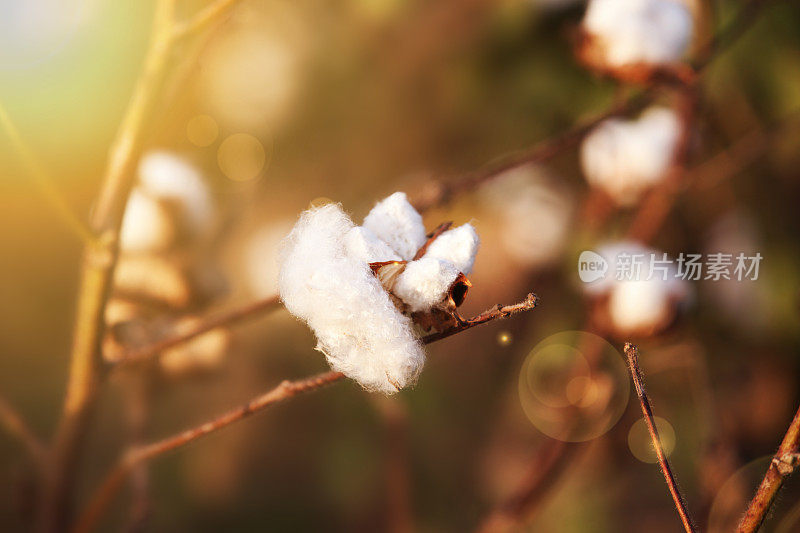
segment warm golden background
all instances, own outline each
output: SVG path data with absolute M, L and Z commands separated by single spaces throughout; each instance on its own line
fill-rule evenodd
M 229 308 L 271 294 L 275 248 L 298 214 L 317 198 L 339 200 L 359 221 L 375 201 L 396 190 L 414 191 L 433 176 L 454 177 L 601 113 L 620 96 L 615 82 L 594 76 L 575 61 L 571 47 L 583 8 L 580 2 L 520 0 L 243 0 L 229 19 L 181 49 L 148 138 L 147 147 L 179 154 L 202 171 L 223 213 L 224 231 L 207 258 L 225 278 L 227 289 L 193 313 Z M 544 303 L 532 313 L 465 333 L 430 347 L 428 363 L 416 388 L 389 400 L 365 393 L 350 381 L 304 396 L 193 444 L 151 464 L 146 531 L 219 530 L 298 531 L 470 531 L 523 481 L 538 451 L 550 440 L 525 417 L 518 394 L 519 369 L 537 342 L 557 332 L 582 328 L 586 313 L 574 266 L 578 251 L 623 233 L 631 212 L 615 212 L 600 234 L 588 238 L 581 216 L 588 190 L 574 149 L 530 173 L 546 176 L 562 216 L 515 220 L 524 232 L 554 234 L 547 259 L 522 262 L 502 244 L 509 229 L 491 189 L 481 189 L 425 216 L 429 229 L 444 219 L 474 222 L 483 240 L 464 313 L 469 316 L 495 303 L 517 301 L 533 289 Z M 800 6 L 792 2 L 770 2 L 744 36 L 714 62 L 705 74 L 692 161 L 701 164 L 755 132 L 759 140 L 747 164 L 685 191 L 653 244 L 673 254 L 703 250 L 741 239 L 764 255 L 760 279 L 747 285 L 695 283 L 692 304 L 668 331 L 640 342 L 654 409 L 675 429 L 672 462 L 691 509 L 704 529 L 714 531 L 715 503 L 742 509 L 794 412 L 798 400 L 800 179 Z M 132 91 L 150 35 L 153 2 L 94 0 L 0 1 L 0 101 L 61 196 L 84 219 L 91 210 L 113 136 Z M 0 390 L 43 438 L 52 435 L 64 395 L 82 245 L 36 187 L 4 132 L 0 148 Z M 678 531 L 679 523 L 656 465 L 636 459 L 628 437 L 641 413 L 633 400 L 618 422 L 593 441 L 581 444 L 523 524 L 532 531 Z M 281 310 L 233 328 L 230 348 L 217 368 L 201 375 L 159 377 L 149 395 L 146 441 L 200 423 L 280 382 L 327 369 L 308 329 Z M 125 376 L 104 386 L 75 498 L 83 500 L 127 441 Z M 0 530 L 22 530 L 30 500 L 30 470 L 16 442 L 0 435 Z M 783 493 L 766 531 L 800 531 L 797 479 Z M 129 492 L 117 500 L 102 528 L 114 532 L 129 523 Z M 742 1 L 713 1 L 717 20 L 730 20 Z M 710 9 L 697 7 L 698 39 L 708 39 Z M 187 0 L 179 8 L 187 17 L 204 3 Z

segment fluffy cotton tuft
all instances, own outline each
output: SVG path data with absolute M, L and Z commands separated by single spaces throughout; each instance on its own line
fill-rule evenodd
M 349 253 L 366 263 L 389 261 L 398 261 L 402 259 L 390 246 L 380 239 L 371 231 L 364 227 L 354 227 L 345 234 L 345 244 Z
M 472 270 L 480 243 L 476 230 L 471 224 L 465 224 L 456 228 L 444 232 L 431 243 L 424 254 L 424 258 L 433 258 L 448 261 L 459 271 L 468 275 Z
M 581 150 L 581 163 L 588 182 L 592 185 L 604 189 L 618 204 L 627 206 L 636 202 L 646 190 L 663 178 L 672 160 L 677 142 L 680 135 L 680 121 L 674 112 L 669 109 L 661 107 L 654 107 L 643 113 L 638 120 L 629 121 L 617 119 L 606 120 L 594 129 L 584 141 Z
M 410 311 L 414 312 L 428 310 L 443 301 L 447 295 L 449 290 L 459 275 L 459 270 L 453 263 L 430 257 L 425 257 L 407 264 L 405 269 L 398 277 L 393 288 L 393 293 L 409 306 Z
M 120 234 L 120 246 L 125 251 L 132 252 L 155 251 L 166 249 L 174 240 L 176 229 L 168 211 L 158 200 L 135 189 L 131 193 L 127 203 Z
M 617 67 L 638 63 L 663 64 L 680 60 L 685 52 L 692 38 L 693 26 L 692 16 L 686 4 L 680 0 L 590 0 L 583 22 L 583 26 L 586 32 L 596 39 L 598 45 L 601 49 L 603 59 L 608 66 Z
M 348 234 L 355 226 L 337 203 L 305 211 L 283 244 L 280 254 L 279 292 L 286 307 L 291 313 L 307 322 L 318 338 L 318 349 L 323 352 L 332 368 L 356 380 L 365 388 L 390 394 L 413 383 L 424 365 L 424 353 L 419 341 L 413 334 L 411 320 L 397 309 L 366 262 L 348 247 Z M 397 199 L 378 210 L 384 214 L 372 220 L 398 221 L 386 214 L 405 212 L 387 207 L 397 206 Z M 400 232 L 393 234 L 383 233 L 378 235 L 395 237 L 395 242 L 405 242 Z
M 405 193 L 397 192 L 377 203 L 363 221 L 363 227 L 369 230 L 377 237 L 387 244 L 404 260 L 411 260 L 419 249 L 426 241 L 426 233 L 421 215 L 414 208 L 409 202 Z

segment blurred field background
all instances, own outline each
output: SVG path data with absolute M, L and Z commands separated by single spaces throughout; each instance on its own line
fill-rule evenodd
M 180 156 L 195 166 L 210 185 L 222 218 L 220 236 L 205 257 L 226 283 L 217 295 L 175 316 L 233 307 L 274 293 L 275 249 L 301 210 L 322 197 L 340 202 L 359 220 L 377 200 L 399 189 L 415 194 L 432 178 L 455 177 L 600 114 L 621 97 L 616 81 L 596 77 L 575 61 L 572 43 L 584 9 L 581 2 L 498 0 L 340 0 L 243 0 L 227 21 L 185 47 L 185 59 L 177 61 L 146 145 Z M 293 400 L 152 462 L 145 531 L 464 531 L 473 529 L 524 481 L 537 454 L 552 441 L 525 415 L 518 388 L 523 362 L 537 343 L 557 332 L 582 329 L 587 315 L 575 268 L 578 252 L 623 235 L 632 211 L 615 211 L 600 232 L 588 231 L 582 206 L 589 193 L 574 149 L 544 166 L 517 170 L 541 188 L 542 205 L 509 222 L 497 197 L 501 182 L 489 184 L 425 215 L 429 229 L 443 220 L 473 221 L 482 239 L 464 316 L 537 292 L 543 303 L 532 313 L 455 336 L 428 348 L 429 360 L 417 386 L 390 399 L 365 393 L 350 381 Z M 759 139 L 747 164 L 715 179 L 716 164 L 682 194 L 652 245 L 669 253 L 753 249 L 764 256 L 758 281 L 747 283 L 694 282 L 692 300 L 668 330 L 639 341 L 654 410 L 674 429 L 673 466 L 690 508 L 705 531 L 724 531 L 725 508 L 738 518 L 794 413 L 799 397 L 800 172 L 800 5 L 770 1 L 744 36 L 716 59 L 704 75 L 690 167 L 708 161 L 723 150 Z M 25 6 L 0 1 L 0 101 L 68 204 L 84 217 L 92 209 L 111 141 L 141 67 L 150 31 L 153 3 L 94 0 L 38 0 Z M 51 436 L 64 397 L 82 244 L 39 193 L 6 136 L 0 138 L 0 390 L 42 436 Z M 605 426 L 591 416 L 581 422 L 597 438 L 569 446 L 568 464 L 519 527 L 531 531 L 678 531 L 679 523 L 656 464 L 639 459 L 648 452 L 637 403 L 626 398 L 618 422 Z M 232 328 L 230 347 L 213 371 L 185 376 L 161 376 L 150 384 L 146 442 L 194 426 L 288 378 L 298 378 L 328 368 L 307 327 L 281 310 Z M 126 375 L 117 375 L 103 390 L 75 498 L 82 502 L 127 442 Z M 21 530 L 31 503 L 29 469 L 16 442 L 0 436 L 0 530 Z M 794 478 L 783 493 L 764 531 L 800 531 L 800 487 Z M 122 531 L 130 518 L 130 489 L 116 500 L 101 529 Z M 516 231 L 532 237 L 533 258 L 514 250 L 503 236 Z M 710 37 L 712 9 L 696 4 L 698 41 Z M 713 1 L 716 20 L 729 21 L 742 1 Z M 180 13 L 194 13 L 202 2 L 180 1 Z M 608 338 L 618 350 L 625 339 Z M 617 386 L 628 388 L 624 372 Z

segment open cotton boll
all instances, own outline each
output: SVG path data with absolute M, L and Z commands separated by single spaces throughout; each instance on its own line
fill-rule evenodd
M 660 64 L 675 62 L 681 59 L 691 41 L 693 29 L 693 19 L 687 5 L 681 0 L 590 0 L 583 22 L 583 29 L 596 40 L 604 61 L 608 66 L 617 67 L 639 63 Z
M 183 218 L 182 223 L 194 236 L 205 236 L 214 226 L 216 214 L 214 204 L 208 187 L 198 170 L 192 165 L 177 155 L 164 151 L 155 151 L 144 155 L 139 166 L 139 188 L 152 197 L 169 201 L 177 205 Z
M 446 231 L 437 237 L 428 247 L 423 257 L 443 260 L 452 263 L 458 271 L 467 274 L 471 272 L 480 243 L 476 230 L 471 224 L 465 224 L 456 228 Z
M 332 368 L 359 382 L 366 389 L 390 394 L 413 383 L 424 365 L 424 354 L 420 342 L 413 334 L 411 320 L 397 309 L 367 263 L 348 249 L 345 237 L 355 226 L 337 203 L 305 211 L 282 245 L 279 257 L 279 291 L 286 308 L 294 315 L 307 322 L 318 338 L 318 350 L 323 352 Z
M 354 227 L 345 234 L 345 245 L 349 253 L 366 263 L 401 260 L 401 258 L 390 246 L 376 236 L 373 232 L 366 228 L 362 227 Z
M 120 249 L 126 252 L 153 252 L 162 250 L 170 246 L 174 242 L 176 230 L 168 211 L 158 200 L 135 189 L 131 193 L 127 203 L 120 232 Z
M 376 236 L 387 244 L 405 260 L 411 260 L 419 249 L 426 241 L 426 233 L 421 215 L 414 208 L 409 202 L 405 193 L 396 192 L 375 205 L 363 221 L 363 227 L 369 230 Z
M 672 110 L 656 107 L 648 110 L 642 114 L 638 120 L 625 121 L 618 119 L 609 119 L 597 126 L 585 139 L 581 148 L 581 164 L 588 182 L 593 186 L 603 189 L 620 205 L 628 206 L 636 202 L 644 192 L 664 177 L 673 158 L 675 149 L 680 135 L 680 121 Z
M 435 258 L 426 256 L 418 260 L 408 263 L 402 273 L 398 276 L 393 288 L 393 293 L 406 304 L 412 312 L 429 310 L 444 301 L 449 289 L 458 278 L 459 270 L 453 263 Z

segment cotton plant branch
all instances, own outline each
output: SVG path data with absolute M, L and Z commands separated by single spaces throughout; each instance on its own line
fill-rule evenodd
M 22 417 L 11 405 L 6 399 L 0 396 L 0 424 L 9 434 L 20 442 L 37 468 L 44 468 L 47 451 L 43 443 L 33 432 Z
M 796 413 L 777 451 L 773 457 L 766 473 L 738 526 L 737 533 L 753 533 L 759 530 L 784 482 L 796 469 L 800 461 L 800 407 Z
M 215 419 L 201 425 L 148 445 L 134 447 L 128 450 L 95 491 L 74 526 L 73 532 L 88 532 L 94 528 L 132 470 L 138 465 L 168 452 L 182 447 L 198 439 L 254 414 L 270 406 L 306 392 L 314 391 L 328 385 L 345 379 L 345 375 L 339 372 L 332 371 L 296 381 L 285 381 L 270 391 L 257 397 L 240 407 L 230 411 Z M 442 332 L 428 335 L 421 338 L 421 342 L 427 345 L 497 319 L 503 319 L 525 311 L 532 310 L 538 303 L 538 297 L 534 294 L 529 294 L 522 302 L 510 305 L 498 305 L 480 314 Z
M 232 325 L 258 316 L 281 307 L 279 296 L 274 296 L 244 305 L 240 307 L 208 317 L 188 331 L 171 335 L 158 340 L 151 345 L 136 349 L 124 354 L 119 362 L 115 364 L 114 368 L 125 368 L 155 358 L 163 351 L 189 341 L 216 328 Z
M 680 492 L 663 448 L 654 419 L 653 411 L 643 383 L 643 379 L 638 360 L 638 346 L 626 342 L 624 349 L 630 374 L 640 403 L 645 421 L 658 459 L 659 465 L 666 482 L 683 526 L 687 533 L 694 533 L 696 529 L 687 509 L 684 499 Z
M 144 149 L 154 114 L 158 107 L 159 98 L 166 83 L 176 42 L 175 19 L 176 0 L 160 0 L 156 3 L 151 40 L 144 61 L 143 69 L 112 145 L 101 187 L 90 221 L 90 230 L 95 237 L 84 250 L 67 389 L 62 416 L 52 446 L 51 468 L 43 486 L 39 527 L 43 531 L 59 531 L 69 522 L 71 489 L 82 445 L 98 392 L 102 369 L 101 342 L 104 329 L 104 310 L 109 295 L 118 254 L 118 237 L 125 206 L 135 178 L 135 168 Z M 213 20 L 213 16 L 204 16 L 202 20 Z
M 52 178 L 38 160 L 31 149 L 25 142 L 13 121 L 2 103 L 0 103 L 0 125 L 5 132 L 11 146 L 17 154 L 25 169 L 45 199 L 49 202 L 69 228 L 81 239 L 85 242 L 91 242 L 94 238 L 93 233 L 85 221 L 81 219 L 69 205 L 57 189 Z

